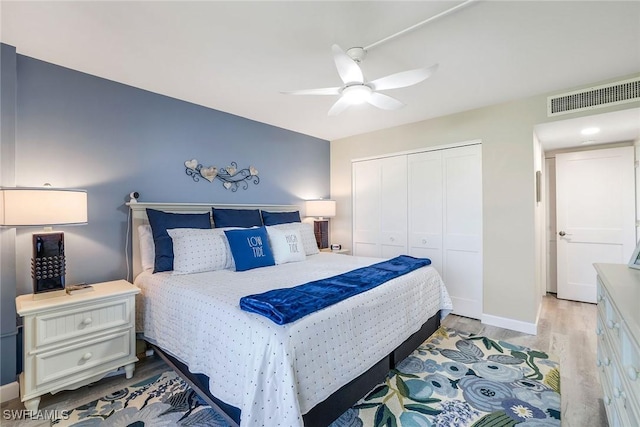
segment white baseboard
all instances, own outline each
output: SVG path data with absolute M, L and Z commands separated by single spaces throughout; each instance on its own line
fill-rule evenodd
M 537 324 L 540 313 L 540 309 L 538 312 L 538 316 L 536 319 L 536 323 L 525 322 L 512 319 L 495 316 L 484 314 L 482 316 L 481 322 L 488 325 L 495 326 L 516 331 L 521 332 L 532 335 L 537 335 Z
M 0 403 L 4 403 L 19 397 L 19 383 L 16 381 L 0 386 Z

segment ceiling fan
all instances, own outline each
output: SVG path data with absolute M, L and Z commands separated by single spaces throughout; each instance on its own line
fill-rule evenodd
M 345 52 L 335 43 L 332 47 L 333 56 L 339 76 L 343 82 L 343 86 L 324 88 L 292 91 L 282 93 L 296 95 L 339 95 L 340 97 L 333 105 L 328 112 L 329 116 L 337 115 L 350 106 L 364 103 L 368 103 L 378 108 L 386 110 L 395 110 L 405 106 L 402 102 L 392 97 L 382 93 L 380 91 L 411 86 L 423 81 L 432 75 L 438 68 L 438 63 L 430 67 L 410 70 L 393 74 L 371 81 L 365 81 L 364 75 L 358 63 L 362 61 L 366 53 L 365 48 L 352 48 Z
M 398 100 L 379 91 L 401 88 L 414 85 L 423 81 L 432 75 L 438 69 L 438 64 L 425 68 L 415 69 L 397 73 L 371 81 L 365 81 L 363 73 L 358 64 L 363 60 L 368 50 L 421 27 L 428 23 L 445 16 L 459 9 L 466 7 L 477 0 L 465 0 L 457 5 L 369 45 L 364 47 L 349 48 L 345 53 L 336 43 L 332 47 L 334 60 L 343 85 L 338 87 L 301 90 L 281 93 L 297 95 L 339 95 L 340 97 L 329 110 L 328 115 L 333 116 L 339 114 L 351 105 L 367 103 L 384 110 L 397 110 L 405 105 Z

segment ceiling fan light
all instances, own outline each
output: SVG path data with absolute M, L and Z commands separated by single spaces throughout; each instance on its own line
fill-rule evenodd
M 371 95 L 372 91 L 370 87 L 366 85 L 352 85 L 344 88 L 342 92 L 342 97 L 351 105 L 355 105 L 362 104 L 368 101 Z

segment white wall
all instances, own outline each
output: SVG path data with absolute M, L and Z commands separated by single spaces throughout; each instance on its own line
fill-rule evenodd
M 533 142 L 533 128 L 537 124 L 590 114 L 578 113 L 551 119 L 546 116 L 546 94 L 533 97 L 347 138 L 331 141 L 331 197 L 338 202 L 338 214 L 332 221 L 332 242 L 351 246 L 351 159 L 478 139 L 483 141 L 483 249 L 484 313 L 488 318 L 510 320 L 515 329 L 526 330 L 533 326 L 534 330 L 540 302 L 540 266 L 543 257 L 536 242 L 540 229 L 535 197 L 535 168 L 541 165 L 542 159 Z M 599 113 L 639 107 L 640 101 L 624 105 L 600 109 Z

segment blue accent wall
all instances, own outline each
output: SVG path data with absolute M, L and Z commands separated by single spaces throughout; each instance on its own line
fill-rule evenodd
M 16 381 L 16 316 L 15 307 L 16 285 L 16 268 L 15 257 L 16 251 L 15 238 L 16 234 L 14 229 L 0 229 L 0 340 L 1 365 L 0 370 L 0 384 L 2 385 Z M 16 48 L 0 43 L 0 186 L 13 186 L 15 182 L 15 169 L 14 165 L 16 125 Z
M 305 135 L 114 82 L 17 54 L 16 59 L 17 101 L 16 105 L 15 186 L 42 186 L 46 181 L 55 187 L 87 189 L 88 193 L 88 226 L 60 227 L 65 233 L 67 261 L 67 283 L 103 281 L 126 278 L 125 250 L 128 208 L 124 205 L 131 191 L 138 191 L 142 202 L 194 202 L 284 204 L 300 204 L 303 199 L 329 197 L 329 142 Z M 235 192 L 224 189 L 219 180 L 195 182 L 185 174 L 184 161 L 195 158 L 205 166 L 225 167 L 235 160 L 240 168 L 254 166 L 259 170 L 260 184 Z M 29 262 L 31 254 L 30 229 L 18 229 L 16 233 L 17 294 L 31 293 Z

